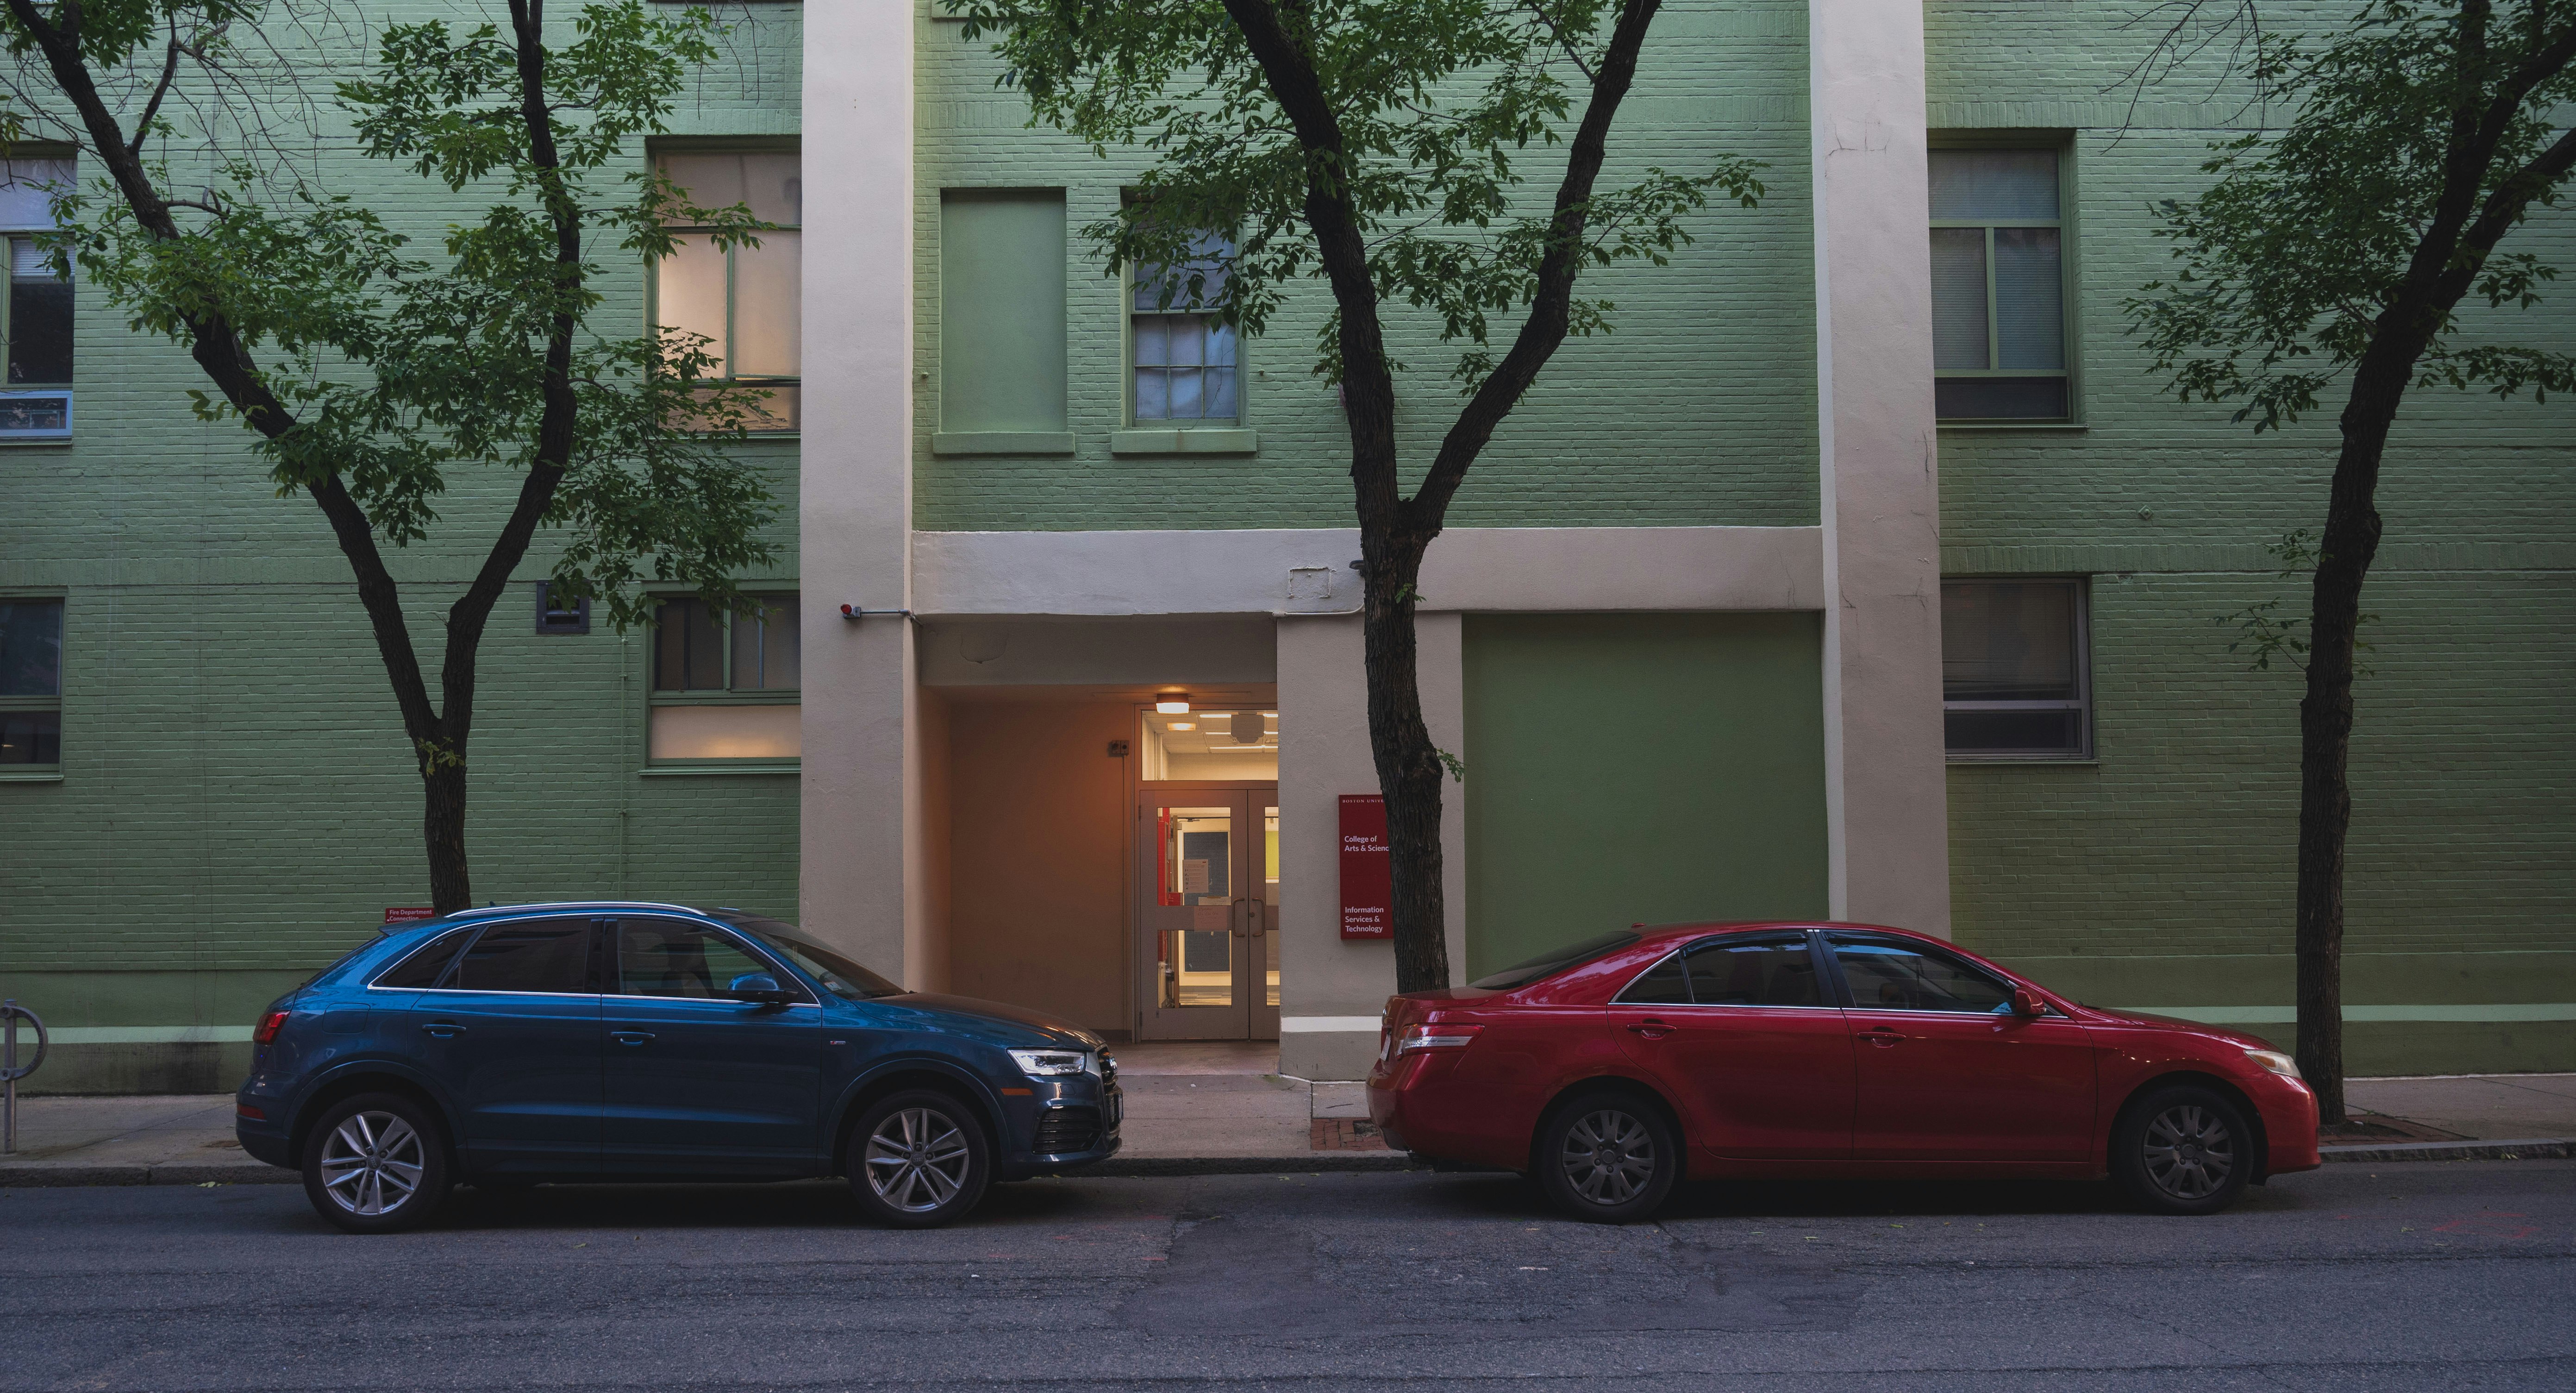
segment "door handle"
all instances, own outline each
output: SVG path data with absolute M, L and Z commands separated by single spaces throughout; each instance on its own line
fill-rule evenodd
M 1672 1026 L 1658 1019 L 1648 1018 L 1627 1025 L 1626 1029 L 1648 1039 L 1662 1039 L 1671 1032 Z
M 465 1027 L 449 1022 L 441 1022 L 426 1023 L 420 1028 L 428 1035 L 442 1039 L 451 1038 L 465 1033 Z
M 652 1033 L 639 1030 L 613 1030 L 610 1036 L 619 1043 L 631 1047 L 640 1047 L 654 1038 Z
M 1871 1028 L 1863 1033 L 1863 1037 L 1879 1047 L 1891 1047 L 1903 1042 L 1908 1037 L 1892 1028 L 1884 1025 Z

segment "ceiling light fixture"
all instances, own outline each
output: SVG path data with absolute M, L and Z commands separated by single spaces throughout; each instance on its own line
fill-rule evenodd
M 1158 694 L 1155 705 L 1156 712 L 1163 714 L 1187 714 L 1190 710 L 1187 691 L 1171 691 Z
M 1191 722 L 1176 721 L 1168 724 L 1167 729 L 1176 732 L 1185 732 L 1195 730 L 1195 725 Z

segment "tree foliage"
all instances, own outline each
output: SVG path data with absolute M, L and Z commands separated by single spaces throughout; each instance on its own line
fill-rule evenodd
M 1264 331 L 1297 282 L 1325 276 L 1306 202 L 1316 188 L 1347 203 L 1366 243 L 1366 272 L 1377 301 L 1425 313 L 1459 354 L 1449 372 L 1471 395 L 1493 370 L 1495 323 L 1537 299 L 1540 266 L 1557 239 L 1558 211 L 1520 193 L 1543 152 L 1563 146 L 1580 98 L 1603 62 L 1617 5 L 1607 0 L 1507 4 L 1476 0 L 1329 0 L 1277 8 L 1313 71 L 1316 104 L 1333 113 L 1339 148 L 1317 151 L 1300 133 L 1240 29 L 1219 0 L 1149 0 L 1098 6 L 1059 0 L 952 0 L 970 39 L 990 32 L 1039 122 L 1065 130 L 1105 156 L 1112 147 L 1144 149 L 1155 157 L 1116 216 L 1083 228 L 1110 268 L 1168 268 L 1163 298 L 1194 297 L 1253 335 Z M 1694 173 L 1649 168 L 1634 182 L 1584 200 L 1580 256 L 1595 268 L 1633 259 L 1659 265 L 1690 238 L 1681 221 L 1719 190 L 1751 207 L 1763 191 L 1756 161 L 1722 156 Z M 1314 372 L 1338 384 L 1344 373 L 1339 309 L 1316 333 Z M 1233 232 L 1240 250 L 1225 274 L 1211 275 L 1194 238 L 1205 228 Z M 1611 300 L 1570 300 L 1568 332 L 1581 337 L 1610 329 Z
M 63 138 L 80 148 L 88 182 L 57 191 L 59 232 L 41 240 L 60 267 L 76 265 L 137 330 L 184 346 L 213 387 L 191 393 L 200 417 L 242 423 L 279 494 L 311 497 L 350 564 L 423 781 L 431 898 L 442 912 L 471 903 L 463 829 L 480 643 L 493 607 L 541 529 L 566 534 L 553 577 L 562 595 L 603 597 L 620 625 L 649 614 L 638 580 L 686 580 L 714 603 L 739 604 L 731 574 L 771 556 L 757 534 L 774 512 L 760 474 L 726 448 L 756 419 L 762 395 L 713 380 L 718 361 L 701 338 L 602 329 L 600 284 L 627 281 L 672 247 L 667 218 L 709 224 L 717 245 L 751 243 L 762 229 L 745 208 L 699 209 L 640 158 L 693 67 L 715 58 L 718 30 L 708 12 L 597 0 L 550 34 L 543 0 L 502 0 L 495 23 L 391 23 L 372 30 L 373 68 L 339 81 L 332 40 L 373 24 L 364 14 L 282 0 L 0 0 L 0 35 L 18 66 L 0 79 L 6 137 Z M 512 470 L 519 487 L 471 579 L 446 612 L 435 700 L 384 552 L 428 539 L 458 469 Z M 330 187 L 352 134 L 359 155 L 409 169 L 426 206 L 481 206 L 423 249 L 384 212 Z M 257 112 L 299 112 L 303 139 L 281 138 Z
M 2503 397 L 2576 386 L 2576 355 L 2552 348 L 2491 342 L 2488 322 L 2464 332 L 2456 306 L 2466 292 L 2494 308 L 2533 308 L 2559 271 L 2537 250 L 2495 250 L 2499 239 L 2538 209 L 2557 208 L 2570 171 L 2560 112 L 2576 98 L 2576 73 L 2567 63 L 2576 30 L 2565 3 L 2537 0 L 2491 8 L 2470 0 L 2371 0 L 2345 29 L 2322 35 L 2262 33 L 2249 42 L 2248 75 L 2294 113 L 2286 127 L 2216 143 L 2201 169 L 2215 181 L 2199 198 L 2159 202 L 2159 228 L 2179 267 L 2126 302 L 2134 327 L 2181 401 L 2241 402 L 2234 419 L 2275 430 L 2309 412 L 2364 354 L 2393 309 L 2411 308 L 2416 287 L 2448 302 L 2428 322 L 2412 385 L 2486 388 Z

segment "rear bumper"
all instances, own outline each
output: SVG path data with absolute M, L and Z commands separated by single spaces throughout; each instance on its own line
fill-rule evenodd
M 288 1128 L 291 1116 L 291 1099 L 267 1087 L 262 1076 L 254 1075 L 237 1091 L 235 1136 L 243 1151 L 261 1162 L 288 1169 L 297 1169 Z M 244 1110 L 259 1113 L 259 1117 L 244 1116 Z

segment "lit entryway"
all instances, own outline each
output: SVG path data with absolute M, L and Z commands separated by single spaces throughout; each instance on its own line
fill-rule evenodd
M 1141 785 L 1137 799 L 1139 883 L 1140 1038 L 1150 1040 L 1264 1040 L 1277 1038 L 1280 1012 L 1278 799 L 1275 784 L 1162 782 Z

